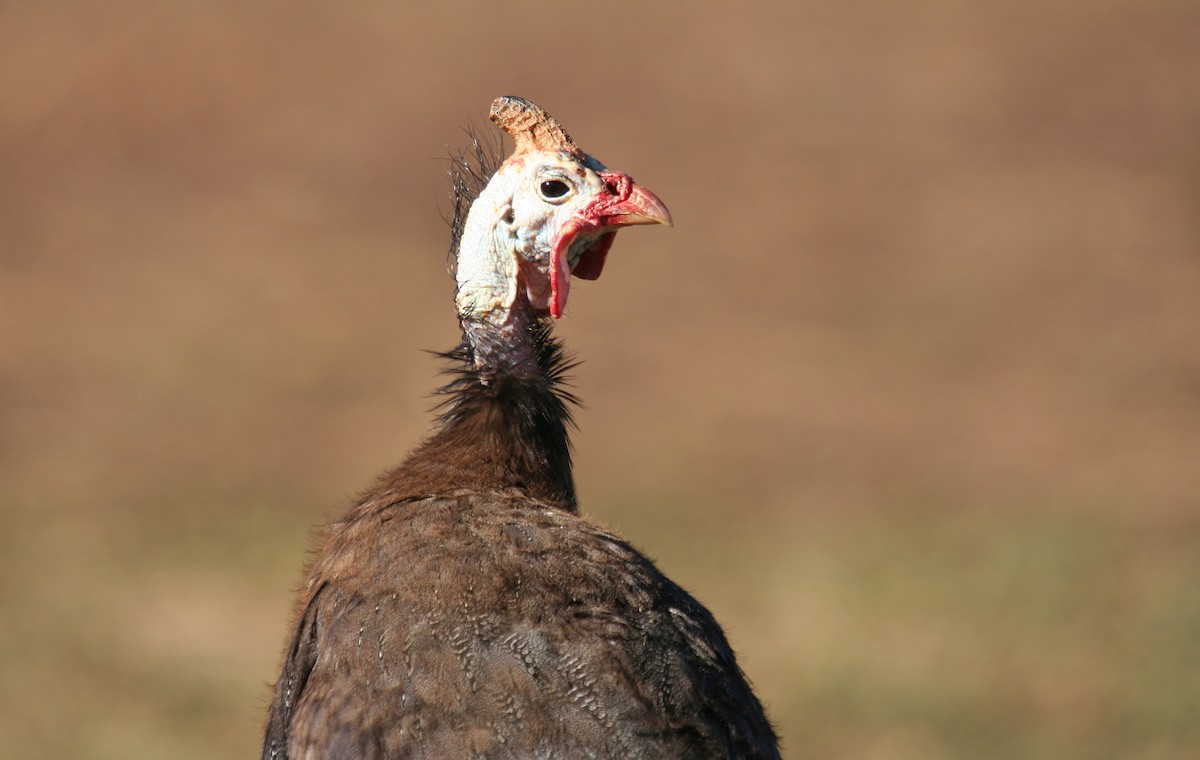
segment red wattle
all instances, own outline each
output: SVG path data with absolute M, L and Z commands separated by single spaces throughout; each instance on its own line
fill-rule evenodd
M 603 269 L 607 255 L 615 238 L 616 230 L 604 234 L 583 253 L 572 272 L 574 276 L 587 280 L 594 280 L 598 279 Z
M 566 267 L 556 267 L 555 276 L 552 281 L 552 290 L 549 308 L 551 316 L 556 319 L 561 317 L 565 307 L 566 297 L 569 290 L 569 274 L 565 275 L 561 272 Z

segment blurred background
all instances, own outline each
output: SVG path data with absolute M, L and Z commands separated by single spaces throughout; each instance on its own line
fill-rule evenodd
M 581 358 L 577 477 L 585 512 L 626 534 L 717 613 L 795 758 L 1179 758 L 1200 756 L 1200 113 L 1200 6 L 1191 1 L 630 3 L 279 3 L 56 0 L 0 3 L 0 726 L 7 758 L 257 757 L 261 724 L 311 535 L 425 433 L 438 364 L 428 354 L 458 340 L 446 264 L 447 162 L 499 93 L 531 97 L 558 117 L 583 147 L 666 199 L 677 227 L 622 233 L 601 282 L 577 284 L 560 331 Z

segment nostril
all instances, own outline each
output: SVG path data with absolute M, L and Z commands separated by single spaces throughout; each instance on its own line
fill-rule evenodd
M 609 195 L 619 199 L 627 196 L 630 192 L 632 181 L 628 176 L 618 172 L 601 172 L 600 177 L 604 184 L 604 191 Z

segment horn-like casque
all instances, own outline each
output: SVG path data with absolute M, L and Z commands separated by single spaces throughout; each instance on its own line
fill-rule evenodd
M 582 158 L 587 157 L 557 121 L 545 111 L 534 103 L 516 96 L 501 96 L 492 103 L 489 118 L 516 141 L 515 154 L 531 150 L 551 151 L 555 150 L 567 152 Z

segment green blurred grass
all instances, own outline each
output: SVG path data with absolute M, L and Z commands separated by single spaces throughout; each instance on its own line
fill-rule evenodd
M 1147 527 L 1128 514 L 1097 517 L 1058 505 L 980 506 L 945 512 L 905 504 L 847 518 L 807 511 L 761 515 L 754 523 L 734 519 L 726 505 L 665 494 L 661 498 L 596 505 L 592 509 L 653 553 L 665 570 L 699 595 L 723 621 L 784 735 L 790 757 L 1184 758 L 1200 743 L 1194 708 L 1200 701 L 1200 676 L 1191 665 L 1200 635 L 1200 538 L 1195 527 Z M 290 505 L 264 503 L 251 494 L 193 494 L 186 499 L 191 518 L 142 504 L 139 519 L 114 528 L 88 524 L 96 515 L 62 515 L 62 523 L 9 542 L 2 560 L 5 608 L 28 611 L 5 621 L 0 662 L 5 675 L 1 717 L 14 756 L 195 758 L 247 754 L 257 731 L 276 643 L 289 610 L 280 589 L 294 582 L 306 532 Z M 66 526 L 92 538 L 62 553 Z M 47 568 L 43 559 L 54 549 L 61 561 Z
M 651 528 L 644 543 L 657 548 L 662 565 L 696 589 L 731 626 L 731 636 L 749 672 L 769 676 L 762 690 L 783 729 L 790 755 L 805 757 L 1112 757 L 1188 757 L 1200 741 L 1195 708 L 1200 702 L 1200 676 L 1190 664 L 1200 640 L 1199 536 L 1194 526 L 1148 528 L 1129 516 L 1097 517 L 1058 505 L 961 505 L 956 512 L 893 504 L 894 509 L 846 518 L 777 516 L 767 526 L 738 524 L 726 515 L 707 519 L 681 544 L 678 527 L 665 521 Z M 691 511 L 682 509 L 666 513 L 675 521 Z

